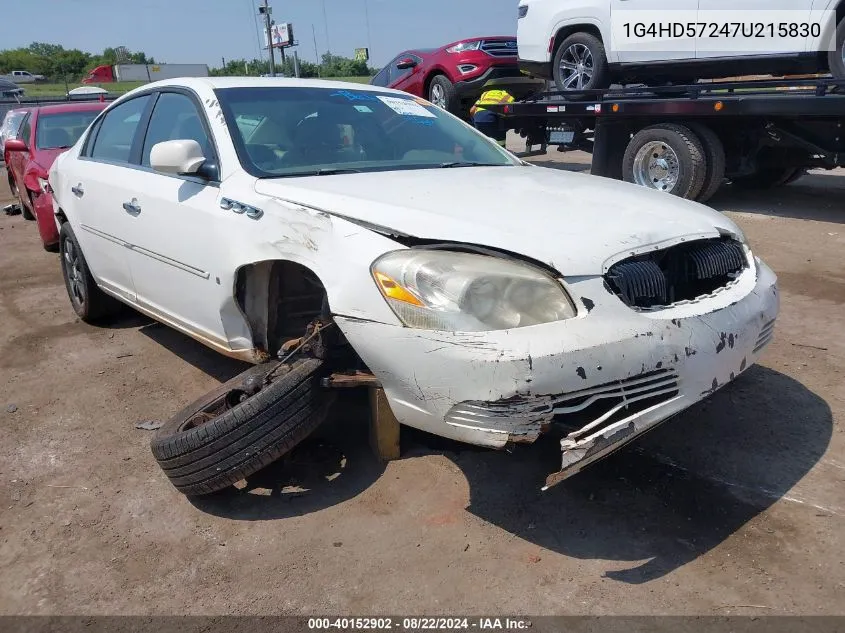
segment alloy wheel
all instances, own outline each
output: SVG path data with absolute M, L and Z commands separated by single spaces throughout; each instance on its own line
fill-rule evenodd
M 593 76 L 594 70 L 594 62 L 592 53 L 586 45 L 579 43 L 575 43 L 568 47 L 562 56 L 559 67 L 562 85 L 565 90 L 579 90 L 584 89 L 590 82 Z
M 79 306 L 84 306 L 86 299 L 86 294 L 84 277 L 79 254 L 73 242 L 68 239 L 64 239 L 62 248 L 65 267 L 65 271 L 72 300 Z

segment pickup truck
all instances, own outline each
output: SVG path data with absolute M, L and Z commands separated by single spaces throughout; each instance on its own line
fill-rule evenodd
M 11 81 L 17 84 L 41 82 L 46 80 L 45 76 L 31 73 L 27 71 L 16 70 L 0 77 L 1 78 Z

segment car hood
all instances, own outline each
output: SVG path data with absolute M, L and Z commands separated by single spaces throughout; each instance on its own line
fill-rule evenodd
M 616 260 L 657 246 L 665 247 L 685 240 L 718 236 L 726 232 L 741 237 L 741 231 L 727 217 L 704 206 L 662 193 L 610 179 L 540 167 L 476 167 L 329 175 L 316 177 L 260 179 L 255 186 L 258 193 L 343 217 L 382 232 L 392 232 L 421 239 L 473 244 L 516 253 L 543 263 L 568 276 L 603 274 Z

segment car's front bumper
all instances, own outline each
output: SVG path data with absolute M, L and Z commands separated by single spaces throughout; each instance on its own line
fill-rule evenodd
M 562 441 L 563 469 L 548 479 L 550 484 L 565 478 L 724 386 L 754 363 L 770 340 L 780 305 L 775 274 L 759 260 L 736 283 L 711 296 L 654 313 L 630 309 L 605 288 L 601 276 L 568 280 L 567 289 L 578 306 L 578 317 L 565 321 L 498 332 L 456 333 L 419 330 L 339 316 L 335 319 L 350 343 L 381 382 L 393 412 L 401 423 L 460 441 L 499 448 L 510 442 L 530 442 L 559 422 L 568 432 Z
M 470 79 L 459 81 L 454 84 L 454 89 L 459 98 L 464 99 L 475 99 L 481 95 L 484 91 L 485 84 L 489 81 L 495 79 L 501 79 L 522 77 L 517 64 L 491 65 L 485 72 L 478 76 Z

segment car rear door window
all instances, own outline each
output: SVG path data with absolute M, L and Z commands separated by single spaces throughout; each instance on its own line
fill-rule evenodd
M 31 138 L 31 113 L 27 113 L 17 136 L 18 139 L 22 140 L 29 146 Z
M 148 126 L 143 148 L 141 164 L 146 167 L 150 167 L 150 155 L 153 146 L 159 143 L 172 140 L 194 140 L 199 144 L 206 158 L 211 158 L 213 154 L 213 146 L 202 120 L 202 115 L 192 100 L 186 95 L 179 93 L 171 93 L 165 92 L 160 95 L 157 101 Z
M 133 142 L 145 109 L 150 99 L 150 95 L 143 95 L 116 106 L 105 115 L 99 127 L 90 155 L 92 159 L 123 163 L 129 163 Z

